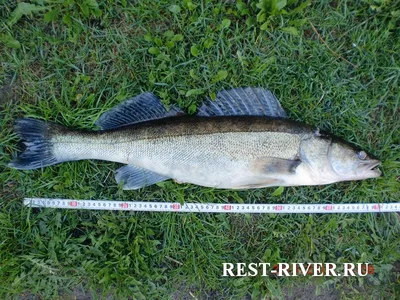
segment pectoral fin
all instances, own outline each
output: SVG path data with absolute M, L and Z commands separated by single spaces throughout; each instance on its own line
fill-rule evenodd
M 234 189 L 247 189 L 267 187 L 278 186 L 284 185 L 291 175 L 292 177 L 296 172 L 296 168 L 301 164 L 301 160 L 291 160 L 272 157 L 263 157 L 257 159 L 250 163 L 249 170 L 251 173 L 253 175 L 245 178 L 247 179 L 237 183 L 234 187 Z
M 293 175 L 295 172 L 297 167 L 301 164 L 301 160 L 294 160 L 284 159 L 272 157 L 261 157 L 263 158 L 256 159 L 253 163 L 251 167 L 255 172 L 270 176 L 271 177 L 286 175 Z
M 123 190 L 132 190 L 139 189 L 146 186 L 152 185 L 156 183 L 164 181 L 170 178 L 160 175 L 151 171 L 131 165 L 127 165 L 116 170 L 115 180 L 119 183 L 123 182 L 124 184 Z

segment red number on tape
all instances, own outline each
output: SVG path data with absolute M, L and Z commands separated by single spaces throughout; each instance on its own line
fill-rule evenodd
M 181 208 L 180 204 L 172 204 L 172 208 L 175 209 L 180 209 Z

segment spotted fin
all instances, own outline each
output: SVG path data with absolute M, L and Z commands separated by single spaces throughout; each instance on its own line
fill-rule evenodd
M 153 185 L 153 184 L 167 180 L 169 178 L 158 174 L 148 170 L 131 165 L 127 165 L 117 169 L 115 177 L 117 183 L 124 183 L 123 190 L 134 190 L 142 188 L 146 186 Z
M 270 91 L 260 88 L 244 87 L 246 88 L 236 88 L 229 90 L 223 90 L 218 93 L 215 101 L 207 99 L 199 109 L 197 115 L 202 116 L 240 115 L 244 115 L 267 116 L 272 117 L 287 118 L 287 116 L 280 104 L 278 100 Z
M 95 124 L 104 130 L 112 129 L 144 121 L 173 116 L 180 114 L 184 114 L 180 109 L 173 105 L 168 112 L 165 107 L 157 96 L 149 92 L 145 92 L 125 101 L 108 111 L 102 114 Z

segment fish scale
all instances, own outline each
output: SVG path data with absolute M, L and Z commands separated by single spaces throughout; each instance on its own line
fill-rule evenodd
M 278 135 L 272 132 L 261 132 L 257 133 L 227 133 L 196 136 L 186 136 L 168 139 L 157 139 L 155 143 L 150 143 L 146 140 L 132 142 L 129 155 L 132 160 L 127 163 L 151 170 L 156 173 L 184 182 L 200 183 L 205 186 L 213 187 L 217 186 L 224 187 L 234 186 L 234 182 L 251 182 L 253 177 L 260 177 L 259 171 L 251 167 L 251 162 L 260 157 L 280 157 L 286 159 L 292 159 L 296 156 L 301 139 L 300 135 L 288 134 Z
M 140 167 L 166 177 L 172 178 L 180 182 L 189 182 L 211 187 L 232 188 L 242 187 L 255 181 L 262 180 L 263 174 L 260 174 L 260 169 L 253 167 L 252 163 L 259 158 L 268 157 L 277 157 L 290 160 L 297 156 L 300 143 L 303 137 L 307 136 L 313 132 L 282 132 L 282 126 L 288 126 L 283 122 L 274 126 L 276 131 L 267 131 L 249 132 L 249 130 L 259 130 L 261 128 L 248 126 L 248 122 L 254 123 L 253 119 L 258 118 L 260 123 L 264 120 L 257 117 L 246 119 L 236 119 L 234 123 L 236 127 L 232 127 L 232 118 L 222 118 L 218 120 L 218 127 L 212 132 L 197 127 L 200 122 L 204 128 L 213 127 L 216 119 L 191 117 L 191 122 L 186 119 L 186 126 L 182 127 L 179 117 L 159 136 L 155 134 L 158 130 L 150 130 L 146 124 L 135 124 L 114 135 L 115 131 L 103 132 L 78 132 L 56 139 L 54 143 L 59 160 L 90 159 L 110 160 Z M 237 132 L 218 132 L 219 129 L 227 127 Z

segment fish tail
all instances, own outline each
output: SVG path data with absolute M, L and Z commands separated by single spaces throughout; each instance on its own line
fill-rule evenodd
M 17 134 L 23 141 L 22 142 L 24 150 L 8 164 L 8 166 L 17 169 L 26 170 L 35 169 L 59 163 L 62 160 L 58 160 L 53 150 L 54 148 L 51 140 L 54 135 L 62 131 L 66 131 L 66 128 L 57 124 L 29 118 L 16 119 L 14 127 Z

